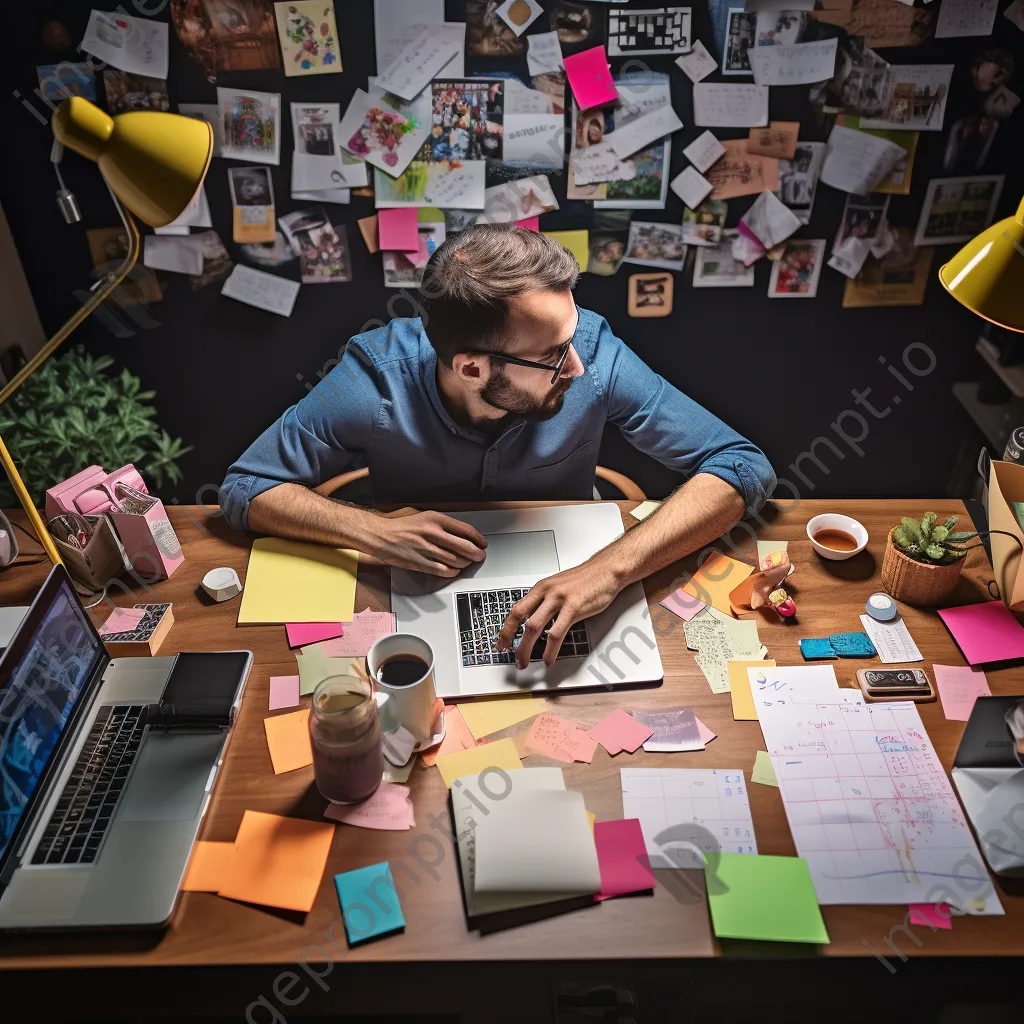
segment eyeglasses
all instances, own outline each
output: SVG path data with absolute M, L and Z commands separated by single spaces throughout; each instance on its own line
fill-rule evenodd
M 484 350 L 481 354 L 486 354 L 492 358 L 501 360 L 505 362 L 527 367 L 552 371 L 551 384 L 555 385 L 562 371 L 572 346 L 572 340 L 566 342 L 560 351 L 559 357 L 556 363 L 552 364 L 519 358 L 502 353 Z

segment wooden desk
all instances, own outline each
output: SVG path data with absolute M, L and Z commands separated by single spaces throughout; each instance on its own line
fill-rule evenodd
M 718 943 L 711 932 L 699 874 L 687 871 L 687 885 L 663 871 L 653 898 L 621 899 L 483 936 L 467 929 L 453 848 L 447 837 L 447 792 L 438 772 L 418 765 L 410 779 L 418 824 L 409 832 L 381 832 L 338 826 L 315 908 L 304 917 L 232 902 L 210 894 L 184 894 L 174 926 L 151 942 L 109 937 L 0 940 L 0 968 L 20 973 L 39 969 L 221 966 L 236 979 L 240 968 L 262 968 L 228 1001 L 222 980 L 208 998 L 237 1017 L 261 992 L 271 999 L 269 984 L 279 968 L 303 958 L 334 961 L 326 995 L 311 983 L 313 997 L 294 1014 L 319 1006 L 424 1008 L 424 986 L 430 990 L 434 1013 L 452 1004 L 446 968 L 461 967 L 460 979 L 494 977 L 485 968 L 530 962 L 546 978 L 585 962 L 647 969 L 660 962 L 678 979 L 687 959 L 725 956 L 757 957 L 753 972 L 782 957 L 795 964 L 812 962 L 819 983 L 829 976 L 826 961 L 861 957 L 870 978 L 883 979 L 888 973 L 870 954 L 904 918 L 905 908 L 890 906 L 823 907 L 832 945 L 819 947 L 773 944 Z M 155 585 L 153 594 L 120 597 L 119 605 L 144 600 L 173 600 L 175 623 L 160 653 L 245 647 L 255 651 L 255 664 L 224 769 L 202 831 L 206 840 L 232 840 L 246 808 L 319 820 L 325 805 L 315 789 L 310 768 L 274 777 L 263 732 L 270 676 L 296 671 L 281 625 L 235 627 L 238 602 L 212 606 L 198 591 L 201 578 L 212 566 L 231 565 L 244 577 L 251 537 L 233 534 L 210 509 L 171 509 L 171 517 L 185 548 L 186 561 L 171 580 Z M 797 639 L 858 628 L 866 597 L 876 589 L 886 534 L 901 514 L 965 514 L 959 501 L 810 501 L 778 515 L 762 536 L 788 540 L 799 616 L 797 626 L 763 620 L 760 636 L 779 664 L 802 664 Z M 659 640 L 666 675 L 663 685 L 624 692 L 579 693 L 550 698 L 560 713 L 588 727 L 616 707 L 690 706 L 718 736 L 703 753 L 608 755 L 600 747 L 592 763 L 563 766 L 568 787 L 580 790 L 599 820 L 622 816 L 619 770 L 623 765 L 743 769 L 748 775 L 763 741 L 758 722 L 733 722 L 729 694 L 713 696 L 685 644 L 680 626 Z M 407 923 L 405 933 L 349 950 L 344 942 L 333 874 L 383 860 L 391 862 Z M 898 934 L 899 947 L 914 957 L 1016 957 L 1024 953 L 1024 897 L 996 883 L 1007 916 L 958 918 L 948 933 L 919 928 L 921 947 Z M 810 516 L 829 510 L 850 513 L 867 526 L 871 539 L 868 551 L 848 562 L 823 562 L 812 550 L 803 529 Z M 754 784 L 748 788 L 759 849 L 763 854 L 796 854 L 778 789 Z M 907 608 L 905 614 L 912 634 L 931 663 L 963 664 L 960 653 L 936 614 Z M 922 720 L 948 771 L 964 724 L 946 721 L 938 703 L 921 706 Z M 28 603 L 47 566 L 15 567 L 0 575 L 0 604 Z M 980 548 L 970 554 L 954 603 L 983 600 L 992 571 Z M 356 607 L 388 608 L 387 570 L 361 563 Z M 995 695 L 1024 692 L 1022 669 L 1008 668 L 987 673 Z M 689 559 L 646 581 L 651 605 L 666 595 Z M 369 998 L 338 977 L 390 979 Z M 82 999 L 101 971 L 75 972 L 76 999 Z M 835 662 L 841 684 L 851 684 L 859 661 Z M 753 561 L 753 542 L 740 529 L 733 533 L 744 556 Z M 163 990 L 169 1008 L 183 997 L 173 986 Z M 332 929 L 342 949 L 332 948 L 324 933 Z M 146 970 L 127 972 L 133 979 L 154 976 Z M 735 997 L 760 999 L 768 989 Z M 402 973 L 380 968 L 405 962 Z M 528 765 L 555 763 L 532 756 Z M 635 523 L 622 502 L 626 526 Z

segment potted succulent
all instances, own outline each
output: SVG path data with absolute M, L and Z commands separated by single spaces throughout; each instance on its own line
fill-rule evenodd
M 912 605 L 925 606 L 937 604 L 948 598 L 956 586 L 968 548 L 965 542 L 980 535 L 975 532 L 954 532 L 958 520 L 955 515 L 938 525 L 936 513 L 928 512 L 920 522 L 908 517 L 902 518 L 900 525 L 890 531 L 883 558 L 881 576 L 883 588 L 894 598 Z

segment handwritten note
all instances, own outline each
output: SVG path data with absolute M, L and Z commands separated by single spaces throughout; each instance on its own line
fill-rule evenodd
M 725 148 L 711 131 L 706 131 L 684 149 L 683 152 L 697 170 L 703 174 L 719 159 L 726 154 Z
M 893 623 L 882 623 L 865 614 L 860 616 L 863 627 L 877 651 L 883 664 L 905 663 L 923 660 L 923 656 L 914 641 L 905 622 L 902 618 Z
M 935 31 L 935 38 L 944 38 L 991 35 L 998 10 L 998 0 L 942 0 Z
M 425 26 L 378 77 L 376 84 L 379 89 L 399 96 L 406 100 L 412 100 L 427 86 L 433 76 L 458 53 L 462 46 L 462 34 L 464 29 L 460 26 L 442 24 Z
M 104 636 L 121 632 L 134 630 L 145 616 L 146 612 L 141 608 L 115 608 L 98 631 L 100 636 Z
M 545 713 L 536 718 L 526 736 L 527 749 L 550 756 L 555 759 L 567 763 L 575 761 L 591 762 L 598 742 L 592 738 L 575 723 L 553 714 Z
M 294 281 L 240 264 L 236 264 L 222 287 L 221 294 L 249 305 L 287 317 L 291 316 L 300 287 L 299 282 Z
M 967 722 L 978 696 L 991 696 L 991 691 L 984 671 L 965 666 L 949 666 L 935 664 L 933 668 L 944 714 L 947 720 Z
M 415 824 L 413 807 L 408 788 L 382 781 L 376 791 L 367 799 L 357 804 L 349 805 L 329 804 L 323 815 L 333 820 L 359 827 L 389 831 L 408 830 Z
M 677 58 L 676 63 L 695 84 L 700 82 L 717 69 L 718 65 L 714 58 L 700 40 L 695 40 L 691 52 Z
M 572 166 L 576 184 L 581 185 L 612 181 L 632 180 L 637 175 L 635 162 L 621 160 L 606 140 L 574 151 L 572 155 Z
M 888 140 L 836 124 L 830 133 L 825 157 L 820 174 L 820 180 L 836 189 L 861 195 L 867 195 L 888 176 L 899 160 L 906 157 L 906 149 Z
M 547 175 L 534 175 L 528 178 L 518 179 L 485 189 L 484 211 L 477 219 L 477 224 L 503 224 L 512 223 L 530 216 L 538 215 L 558 209 L 559 205 L 551 186 Z
M 713 186 L 711 199 L 726 199 L 768 191 L 774 191 L 778 188 L 779 176 L 779 161 L 773 158 L 754 155 L 747 152 L 745 138 L 724 141 L 725 155 L 709 169 L 706 176 Z
M 529 72 L 532 77 L 547 73 L 556 73 L 562 69 L 563 65 L 562 53 L 557 30 L 545 33 L 538 33 L 527 36 L 527 63 Z
M 747 143 L 747 152 L 756 155 L 772 157 L 779 159 L 792 160 L 795 155 L 799 134 L 800 122 L 771 121 L 767 127 L 755 128 L 751 129 Z
M 349 658 L 365 656 L 374 642 L 382 636 L 395 632 L 395 616 L 389 612 L 373 612 L 367 609 L 360 613 L 356 613 L 350 623 L 345 623 L 345 629 L 342 636 L 322 642 L 319 649 L 323 656 L 329 658 L 344 657 Z
M 681 129 L 685 126 L 669 103 L 640 116 L 605 136 L 605 141 L 622 160 L 653 142 Z
M 830 39 L 825 41 L 750 47 L 747 52 L 756 83 L 762 86 L 777 86 L 809 84 L 830 80 L 834 76 L 838 39 Z
M 768 104 L 769 90 L 767 86 L 745 84 L 699 83 L 693 87 L 694 120 L 696 125 L 703 127 L 753 127 L 766 125 L 768 121 Z

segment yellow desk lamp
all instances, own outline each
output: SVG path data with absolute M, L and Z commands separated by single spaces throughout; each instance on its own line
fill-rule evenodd
M 939 272 L 940 281 L 952 296 L 973 312 L 999 327 L 1018 332 L 1024 332 L 1024 200 L 1015 215 L 992 225 L 964 246 Z
M 193 118 L 156 111 L 129 112 L 112 117 L 87 100 L 76 96 L 65 100 L 54 115 L 52 125 L 56 141 L 52 158 L 61 187 L 56 198 L 67 223 L 77 223 L 81 218 L 75 198 L 64 186 L 59 167 L 64 146 L 97 163 L 121 218 L 128 241 L 128 251 L 121 265 L 98 280 L 88 300 L 0 391 L 1 405 L 115 289 L 134 267 L 140 251 L 140 237 L 131 213 L 150 226 L 161 227 L 177 219 L 190 205 L 206 175 L 213 152 L 213 133 L 210 124 Z M 44 550 L 55 565 L 62 560 L 1 438 L 0 461 Z

